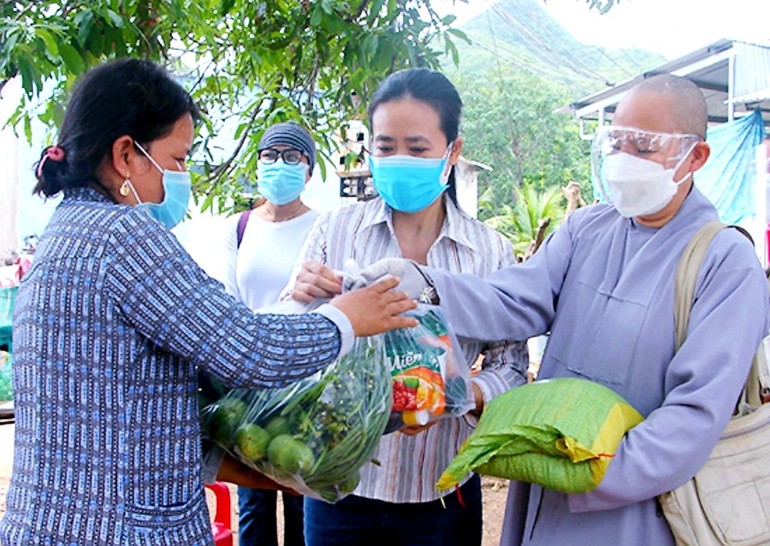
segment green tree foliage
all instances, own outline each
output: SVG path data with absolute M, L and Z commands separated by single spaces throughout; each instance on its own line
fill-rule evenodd
M 479 205 L 487 210 L 494 210 L 498 213 L 486 219 L 486 224 L 502 233 L 512 242 L 517 260 L 522 261 L 532 252 L 531 246 L 539 237 L 546 236 L 552 232 L 565 217 L 565 204 L 560 188 L 553 187 L 542 190 L 535 189 L 532 184 L 526 182 L 514 189 L 515 198 L 512 204 L 493 205 L 490 201 L 493 193 L 489 187 L 480 198 Z
M 460 68 L 464 74 L 481 71 L 491 66 L 501 66 L 512 67 L 520 73 L 538 76 L 552 82 L 560 83 L 567 87 L 573 100 L 605 88 L 609 85 L 631 78 L 642 72 L 663 64 L 666 59 L 660 55 L 634 48 L 609 49 L 580 42 L 549 15 L 543 0 L 498 0 L 493 6 L 460 26 L 469 39 L 469 43 L 459 42 Z
M 570 101 L 564 88 L 535 77 L 508 73 L 492 69 L 481 78 L 456 78 L 464 103 L 464 120 L 461 132 L 465 138 L 464 156 L 489 165 L 494 170 L 482 174 L 479 179 L 480 191 L 484 197 L 480 203 L 480 218 L 484 219 L 505 214 L 505 207 L 515 207 L 524 187 L 526 194 L 555 189 L 560 200 L 559 189 L 572 180 L 581 184 L 584 195 L 590 195 L 590 177 L 589 144 L 580 138 L 578 122 L 571 116 L 554 111 Z
M 336 148 L 334 137 L 344 130 L 345 122 L 361 112 L 371 92 L 387 73 L 406 66 L 437 66 L 439 55 L 457 56 L 452 36 L 463 38 L 462 32 L 450 29 L 454 17 L 438 17 L 429 0 L 1 0 L 0 5 L 0 89 L 11 78 L 19 75 L 25 95 L 11 123 L 31 135 L 31 119 L 36 117 L 51 127 L 60 119 L 67 94 L 77 77 L 90 67 L 107 59 L 126 56 L 147 58 L 167 65 L 181 78 L 205 113 L 204 126 L 200 129 L 196 155 L 201 158 L 203 175 L 197 178 L 196 193 L 205 207 L 225 202 L 219 198 L 239 193 L 242 182 L 254 181 L 258 141 L 265 127 L 289 119 L 302 120 L 323 144 L 325 154 Z M 215 139 L 220 133 L 230 135 L 229 142 Z

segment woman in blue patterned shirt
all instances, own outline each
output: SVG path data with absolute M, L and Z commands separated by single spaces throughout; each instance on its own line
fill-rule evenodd
M 146 61 L 123 59 L 95 68 L 82 79 L 74 91 L 56 145 L 45 150 L 37 167 L 38 195 L 65 194 L 40 240 L 35 260 L 18 293 L 14 323 L 15 455 L 6 515 L 0 523 L 0 541 L 4 546 L 53 545 L 200 545 L 213 543 L 202 479 L 200 434 L 198 424 L 196 368 L 205 369 L 228 385 L 256 388 L 280 386 L 308 375 L 332 362 L 350 346 L 354 335 L 369 335 L 415 323 L 397 315 L 415 306 L 389 282 L 370 290 L 349 292 L 313 313 L 286 316 L 253 314 L 200 270 L 168 230 L 185 216 L 190 187 L 184 163 L 191 147 L 197 110 L 189 95 L 161 68 Z

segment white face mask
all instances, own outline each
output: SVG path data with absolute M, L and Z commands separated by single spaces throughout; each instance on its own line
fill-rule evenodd
M 674 181 L 674 175 L 696 144 L 693 144 L 673 168 L 668 169 L 656 162 L 623 152 L 614 153 L 603 158 L 602 172 L 611 202 L 621 215 L 627 218 L 650 215 L 658 212 L 671 202 L 679 186 L 691 176 L 691 172 L 678 181 Z

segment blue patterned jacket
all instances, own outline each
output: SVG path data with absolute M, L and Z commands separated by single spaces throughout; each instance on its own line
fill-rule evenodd
M 225 384 L 249 387 L 278 386 L 307 375 L 332 362 L 340 351 L 340 333 L 334 322 L 319 313 L 291 316 L 255 314 L 226 294 L 219 283 L 208 278 L 183 249 L 170 232 L 139 209 L 114 204 L 92 189 L 67 190 L 40 241 L 33 265 L 24 278 L 17 297 L 14 325 L 14 379 L 16 419 L 13 474 L 7 499 L 7 512 L 0 525 L 0 542 L 5 546 L 56 545 L 197 545 L 213 543 L 201 474 L 201 451 L 195 374 L 199 367 L 220 378 Z

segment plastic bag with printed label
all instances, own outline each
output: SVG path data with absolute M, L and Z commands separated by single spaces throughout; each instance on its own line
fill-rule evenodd
M 393 402 L 386 434 L 404 426 L 423 425 L 440 418 L 462 416 L 475 406 L 470 383 L 470 372 L 457 340 L 451 330 L 441 308 L 421 303 L 416 309 L 405 314 L 418 319 L 419 325 L 414 328 L 395 330 L 384 334 L 385 353 L 393 380 Z

